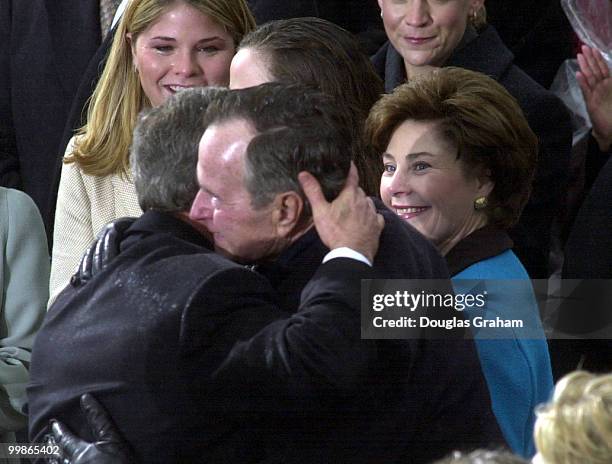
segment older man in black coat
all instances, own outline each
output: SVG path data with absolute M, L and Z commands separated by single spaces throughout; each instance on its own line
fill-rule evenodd
M 202 131 L 201 114 L 211 97 L 224 91 L 193 90 L 148 113 L 141 121 L 135 135 L 132 161 L 136 190 L 145 213 L 128 228 L 120 242 L 121 254 L 87 282 L 76 278 L 52 306 L 35 343 L 29 389 L 30 433 L 33 440 L 40 441 L 51 418 L 58 418 L 89 439 L 87 424 L 79 414 L 78 399 L 84 391 L 92 391 L 112 414 L 123 435 L 129 441 L 139 462 L 255 462 L 263 456 L 257 433 L 258 405 L 235 412 L 230 402 L 232 389 L 211 389 L 213 373 L 236 342 L 246 339 L 270 322 L 282 316 L 268 282 L 261 275 L 216 255 L 199 222 L 190 220 L 185 212 L 197 190 L 193 173 L 197 142 Z M 303 299 L 302 309 L 314 312 L 312 324 L 317 327 L 318 315 L 359 311 L 359 279 L 371 276 L 371 267 L 357 260 L 338 257 L 322 265 L 309 284 L 310 291 Z M 371 227 L 366 236 L 338 234 L 340 241 L 372 258 L 382 225 L 363 194 L 356 206 Z M 166 167 L 173 162 L 177 168 L 169 172 Z

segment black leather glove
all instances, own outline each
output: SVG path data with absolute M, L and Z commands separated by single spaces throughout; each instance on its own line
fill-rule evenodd
M 81 408 L 85 415 L 91 431 L 96 442 L 88 442 L 73 434 L 65 425 L 58 421 L 52 420 L 51 425 L 52 432 L 47 439 L 47 444 L 59 446 L 60 456 L 50 460 L 51 463 L 60 464 L 130 464 L 135 462 L 133 455 L 127 443 L 121 436 L 111 418 L 101 404 L 90 394 L 84 394 L 81 398 Z
M 127 217 L 117 219 L 107 224 L 98 234 L 95 240 L 86 251 L 83 256 L 77 271 L 72 277 L 71 284 L 75 286 L 84 284 L 100 271 L 104 269 L 119 253 L 120 249 L 120 244 L 124 236 L 126 230 L 135 222 L 136 218 Z

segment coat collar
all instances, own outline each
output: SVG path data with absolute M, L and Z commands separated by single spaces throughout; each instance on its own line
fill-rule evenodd
M 186 222 L 169 213 L 151 210 L 147 211 L 130 226 L 126 232 L 122 240 L 121 248 L 127 247 L 131 246 L 132 242 L 140 240 L 143 235 L 164 234 L 168 234 L 209 250 L 213 250 L 213 244 L 205 237 L 194 228 Z
M 479 33 L 475 40 L 471 41 L 469 47 L 458 48 L 455 52 L 449 59 L 445 66 L 456 66 L 486 74 L 496 80 L 499 81 L 509 67 L 513 64 L 514 56 L 510 50 L 504 44 L 494 27 L 489 25 Z
M 315 243 L 320 244 L 322 248 L 325 248 L 325 253 L 328 251 L 321 242 L 314 226 L 301 236 L 279 255 L 275 261 L 276 265 L 286 266 L 296 261 L 296 258 L 303 255 L 304 250 L 310 249 Z
M 513 247 L 513 243 L 506 232 L 494 226 L 489 225 L 475 231 L 463 239 L 452 248 L 445 257 L 451 277 L 462 271 L 473 264 L 500 254 L 505 251 Z
M 299 278 L 312 275 L 321 263 L 322 259 L 329 250 L 322 243 L 315 228 L 313 227 L 301 236 L 279 255 L 273 260 L 259 262 L 249 267 L 266 277 L 273 287 L 277 289 L 288 283 L 295 286 L 300 284 Z

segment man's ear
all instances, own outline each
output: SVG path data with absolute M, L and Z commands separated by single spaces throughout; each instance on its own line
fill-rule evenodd
M 301 218 L 304 207 L 304 201 L 298 193 L 293 191 L 289 191 L 277 194 L 274 200 L 273 221 L 279 236 L 284 237 L 290 236 L 301 222 Z

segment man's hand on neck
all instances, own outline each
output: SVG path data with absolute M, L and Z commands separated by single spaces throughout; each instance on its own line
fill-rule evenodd
M 371 198 L 367 197 L 358 184 L 358 175 L 355 166 L 351 162 L 351 168 L 345 186 L 338 196 L 330 204 L 324 197 L 318 182 L 311 174 L 305 172 L 299 173 L 299 181 L 311 205 L 313 221 L 322 242 L 331 250 L 346 247 L 364 255 L 372 263 L 378 249 L 380 235 L 384 227 L 384 218 L 377 213 Z

